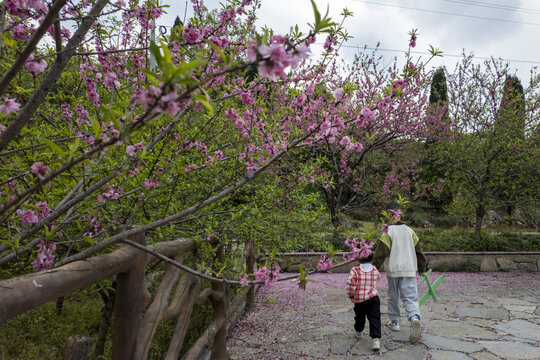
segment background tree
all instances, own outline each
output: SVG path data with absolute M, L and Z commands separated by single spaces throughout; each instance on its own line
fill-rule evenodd
M 447 148 L 448 134 L 448 130 L 451 122 L 448 111 L 448 94 L 446 76 L 444 67 L 439 67 L 433 74 L 430 89 L 428 112 L 432 113 L 434 118 L 441 117 L 441 123 L 428 123 L 427 125 L 436 136 L 426 140 L 423 147 L 424 154 L 420 165 L 421 169 L 420 177 L 423 183 L 432 185 L 424 189 L 425 194 L 421 199 L 427 203 L 426 205 L 438 215 L 441 215 L 443 208 L 451 203 L 452 199 L 452 194 L 447 182 L 450 176 L 447 164 L 449 153 Z
M 516 164 L 530 163 L 532 153 L 521 151 L 510 139 L 517 139 L 515 127 L 523 122 L 520 115 L 519 97 L 514 100 L 504 101 L 508 72 L 508 65 L 499 60 L 492 59 L 480 65 L 473 64 L 471 56 L 464 58 L 462 63 L 457 67 L 449 82 L 449 103 L 450 117 L 456 120 L 457 131 L 450 144 L 453 192 L 455 196 L 450 208 L 455 213 L 460 213 L 466 217 L 472 214 L 475 218 L 475 239 L 479 241 L 482 222 L 488 209 L 503 205 L 508 206 L 508 202 L 502 203 L 499 196 L 502 192 L 506 181 L 514 181 L 509 177 L 526 178 L 527 174 L 524 166 L 511 167 L 514 173 L 510 174 L 508 165 L 510 161 Z M 537 120 L 530 116 L 525 126 L 526 130 L 533 128 Z M 501 126 L 501 113 L 506 121 L 515 121 L 512 126 Z M 536 152 L 532 143 L 529 151 Z M 512 107 L 502 106 L 510 102 Z M 535 112 L 531 106 L 530 115 Z M 523 191 L 515 188 L 517 194 Z M 514 199 L 514 205 L 518 199 Z

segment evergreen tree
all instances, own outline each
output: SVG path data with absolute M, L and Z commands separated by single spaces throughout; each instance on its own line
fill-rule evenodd
M 446 143 L 443 135 L 426 141 L 424 145 L 424 157 L 422 161 L 422 169 L 421 176 L 423 183 L 434 184 L 433 188 L 439 189 L 435 192 L 429 192 L 422 198 L 428 203 L 428 207 L 433 208 L 439 213 L 442 211 L 443 207 L 449 204 L 452 200 L 452 194 L 449 188 L 445 184 L 445 180 L 448 176 L 448 168 L 446 158 L 447 151 L 445 151 Z M 434 72 L 430 89 L 429 104 L 428 112 L 430 112 L 433 119 L 429 124 L 431 132 L 442 134 L 441 127 L 449 123 L 448 110 L 448 96 L 445 69 L 441 67 Z M 441 122 L 436 120 L 441 118 Z

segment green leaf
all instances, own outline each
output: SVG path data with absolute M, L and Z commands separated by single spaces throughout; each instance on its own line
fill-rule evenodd
M 217 45 L 210 41 L 206 39 L 202 40 L 209 45 L 220 55 L 224 62 L 228 64 L 230 61 L 220 48 Z
M 15 248 L 15 244 L 7 240 L 0 240 L 1 243 L 3 243 L 12 248 Z
M 97 140 L 100 136 L 102 132 L 101 126 L 100 125 L 98 121 L 95 117 L 91 117 L 90 120 L 94 134 L 94 135 Z
M 191 97 L 195 100 L 199 101 L 210 113 L 212 116 L 214 113 L 214 109 L 207 99 L 207 97 L 201 94 L 197 94 L 199 95 L 194 95 Z
M 151 41 L 149 48 L 152 56 L 154 57 L 158 66 L 161 67 L 163 63 L 163 58 L 161 53 L 160 48 L 154 41 Z
M 66 153 L 60 147 L 50 140 L 45 138 L 39 138 L 39 142 L 40 141 L 46 144 L 50 149 L 56 153 L 61 157 L 64 157 Z

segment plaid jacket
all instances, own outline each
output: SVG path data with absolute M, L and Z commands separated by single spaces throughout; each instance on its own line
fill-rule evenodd
M 349 297 L 353 303 L 357 303 L 365 301 L 378 295 L 376 288 L 376 284 L 381 278 L 380 273 L 374 265 L 370 272 L 363 272 L 360 267 L 360 265 L 355 265 L 351 270 L 347 282 L 347 291 Z

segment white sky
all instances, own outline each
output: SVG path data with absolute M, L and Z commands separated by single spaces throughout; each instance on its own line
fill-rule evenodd
M 530 67 L 540 66 L 540 1 L 536 0 L 314 0 L 323 15 L 329 5 L 329 15 L 337 22 L 342 21 L 340 14 L 345 7 L 355 15 L 347 19 L 343 25 L 353 37 L 346 44 L 349 48 L 342 49 L 341 56 L 346 60 L 351 60 L 357 47 L 373 47 L 380 41 L 380 48 L 394 50 L 379 52 L 389 59 L 396 56 L 403 58 L 403 53 L 408 47 L 409 31 L 414 28 L 418 29 L 418 37 L 415 57 L 421 56 L 424 60 L 428 58 L 427 50 L 430 44 L 447 54 L 430 65 L 435 66 L 445 65 L 449 71 L 453 70 L 460 54 L 464 51 L 468 54 L 472 52 L 477 57 L 494 57 L 509 60 L 511 69 L 515 70 L 524 85 L 528 84 Z M 308 32 L 307 22 L 313 22 L 313 13 L 310 0 L 262 0 L 262 6 L 258 13 L 260 26 L 265 25 L 274 29 L 276 33 L 287 33 L 292 25 L 298 24 L 303 31 Z M 191 13 L 191 1 L 179 0 L 162 0 L 164 4 L 172 5 L 164 16 L 158 21 L 158 25 L 172 25 L 177 14 L 182 20 L 187 5 L 187 18 Z M 219 7 L 219 0 L 205 0 L 205 5 L 209 8 Z M 319 37 L 316 43 L 323 43 L 325 38 Z

